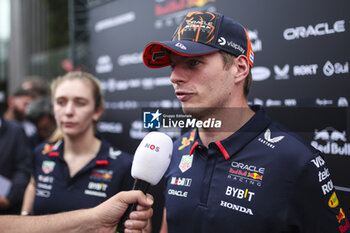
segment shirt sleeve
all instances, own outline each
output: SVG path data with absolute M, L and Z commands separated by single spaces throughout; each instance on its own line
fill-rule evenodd
M 337 233 L 350 232 L 349 227 L 349 222 L 341 206 L 336 194 L 331 177 L 330 173 L 322 156 L 316 153 L 316 156 L 306 163 L 303 171 L 296 182 L 296 187 L 291 206 L 290 205 L 292 221 L 299 230 L 298 232 L 309 233 Z

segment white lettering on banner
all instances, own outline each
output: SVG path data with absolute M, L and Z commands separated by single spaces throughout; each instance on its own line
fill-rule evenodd
M 316 105 L 324 106 L 328 105 L 332 105 L 333 104 L 333 100 L 321 99 L 317 98 L 316 101 Z
M 296 106 L 297 104 L 297 100 L 295 99 L 285 99 L 284 101 L 284 105 L 287 106 Z
M 112 71 L 113 69 L 113 64 L 109 55 L 103 55 L 99 57 L 98 56 L 96 67 L 95 66 L 96 73 L 107 73 Z
M 252 50 L 255 52 L 253 53 L 260 51 L 262 51 L 262 42 L 259 38 L 258 35 L 258 31 L 256 30 L 247 30 L 248 36 L 251 42 Z
M 226 208 L 230 209 L 243 213 L 251 215 L 254 215 L 251 209 L 249 208 L 248 208 L 234 204 L 224 201 L 221 200 L 220 206 L 226 207 Z
M 320 156 L 316 157 L 317 158 L 311 160 L 311 163 L 312 161 L 317 168 L 323 167 L 322 166 L 326 163 L 325 162 L 321 156 Z
M 97 125 L 98 131 L 102 133 L 102 132 L 115 133 L 122 133 L 123 131 L 123 124 L 119 122 L 99 122 Z
M 322 185 L 322 188 L 321 186 L 324 195 L 325 195 L 332 191 L 334 186 L 333 185 L 332 180 L 331 180 L 327 182 L 327 184 Z
M 247 198 L 249 202 L 250 202 L 252 198 L 255 194 L 256 193 L 248 191 L 248 189 L 242 190 L 244 189 L 239 189 L 231 186 L 227 186 L 226 190 L 225 195 L 234 197 L 240 199 L 242 199 Z
M 274 106 L 281 106 L 282 105 L 282 101 L 280 100 L 267 99 L 266 101 L 266 105 L 267 107 Z
M 155 78 L 146 78 L 140 79 L 120 80 L 116 80 L 113 78 L 111 78 L 107 80 L 101 80 L 101 87 L 102 91 L 107 91 L 111 92 L 120 91 L 126 91 L 130 89 L 139 88 L 141 88 L 145 90 L 153 89 L 155 87 L 171 86 L 172 85 L 169 77 L 159 77 Z
M 323 71 L 325 75 L 329 77 L 333 75 L 334 74 L 342 74 L 349 73 L 349 63 L 347 62 L 343 65 L 340 63 L 335 63 L 334 65 L 329 61 L 327 61 L 323 67 Z
M 252 77 L 253 81 L 263 81 L 269 78 L 271 74 L 271 72 L 267 67 L 263 67 L 261 66 L 259 67 L 254 67 L 251 69 Z
M 306 38 L 310 36 L 322 36 L 322 35 L 338 33 L 345 32 L 345 20 L 338 20 L 340 21 L 336 21 L 333 25 L 333 28 L 328 25 L 328 23 L 320 23 L 318 24 L 314 27 L 310 25 L 306 27 L 302 26 L 293 28 L 287 28 L 283 33 L 285 40 L 292 40 L 302 38 Z
M 314 133 L 314 140 L 310 142 L 312 146 L 320 151 L 325 154 L 342 155 L 350 156 L 350 143 L 347 143 L 346 131 L 339 131 L 335 129 L 332 127 L 328 127 L 322 130 L 318 130 L 316 129 Z M 320 140 L 326 141 L 325 145 L 320 142 Z
M 136 53 L 120 55 L 117 60 L 119 66 L 124 66 L 128 65 L 139 64 L 143 63 L 142 54 L 142 52 L 134 52 Z
M 136 17 L 136 16 L 135 12 L 131 12 L 133 11 L 120 15 L 111 18 L 107 18 L 97 22 L 95 25 L 94 30 L 95 28 L 95 32 L 99 32 L 103 30 L 118 26 L 124 24 L 134 21 L 135 21 Z
M 185 192 L 177 190 L 171 189 L 169 189 L 168 192 L 169 195 L 180 196 L 178 197 L 183 197 L 187 198 L 188 193 L 187 191 Z
M 318 65 L 316 64 L 310 64 L 312 65 L 308 65 L 294 66 L 293 68 L 293 72 L 294 76 L 300 76 L 311 75 L 315 75 L 317 72 Z
M 339 145 L 335 142 L 328 142 L 324 145 L 317 143 L 319 142 L 313 141 L 312 140 L 311 144 L 313 147 L 317 149 L 323 153 L 328 154 L 339 155 L 343 155 L 350 156 L 350 143 L 344 143 L 343 147 Z

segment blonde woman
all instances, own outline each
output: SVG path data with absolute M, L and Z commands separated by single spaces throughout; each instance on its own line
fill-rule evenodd
M 42 144 L 35 149 L 34 156 L 34 165 L 33 176 L 26 191 L 22 208 L 22 214 L 32 213 L 36 215 L 67 211 L 95 206 L 122 190 L 129 190 L 132 186 L 132 180 L 130 173 L 132 157 L 127 154 L 116 149 L 95 134 L 96 123 L 103 112 L 103 102 L 99 81 L 90 74 L 82 72 L 71 72 L 54 80 L 51 86 L 53 109 L 58 128 L 52 143 Z

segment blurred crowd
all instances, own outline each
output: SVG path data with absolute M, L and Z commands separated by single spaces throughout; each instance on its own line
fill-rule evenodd
M 17 214 L 21 209 L 23 194 L 29 180 L 31 169 L 31 157 L 33 149 L 42 142 L 47 141 L 56 128 L 56 124 L 51 105 L 49 83 L 43 78 L 39 76 L 31 76 L 26 78 L 16 90 L 7 97 L 7 108 L 4 113 L 0 116 L 0 214 Z

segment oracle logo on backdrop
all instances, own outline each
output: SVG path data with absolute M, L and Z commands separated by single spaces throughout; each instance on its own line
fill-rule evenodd
M 311 25 L 305 26 L 300 26 L 296 27 L 288 28 L 284 30 L 283 35 L 285 40 L 292 40 L 304 38 L 307 38 L 311 36 L 320 36 L 337 33 L 341 33 L 346 31 L 345 26 L 345 20 L 338 20 L 332 24 L 327 22 L 323 23 L 316 24 L 315 26 Z

